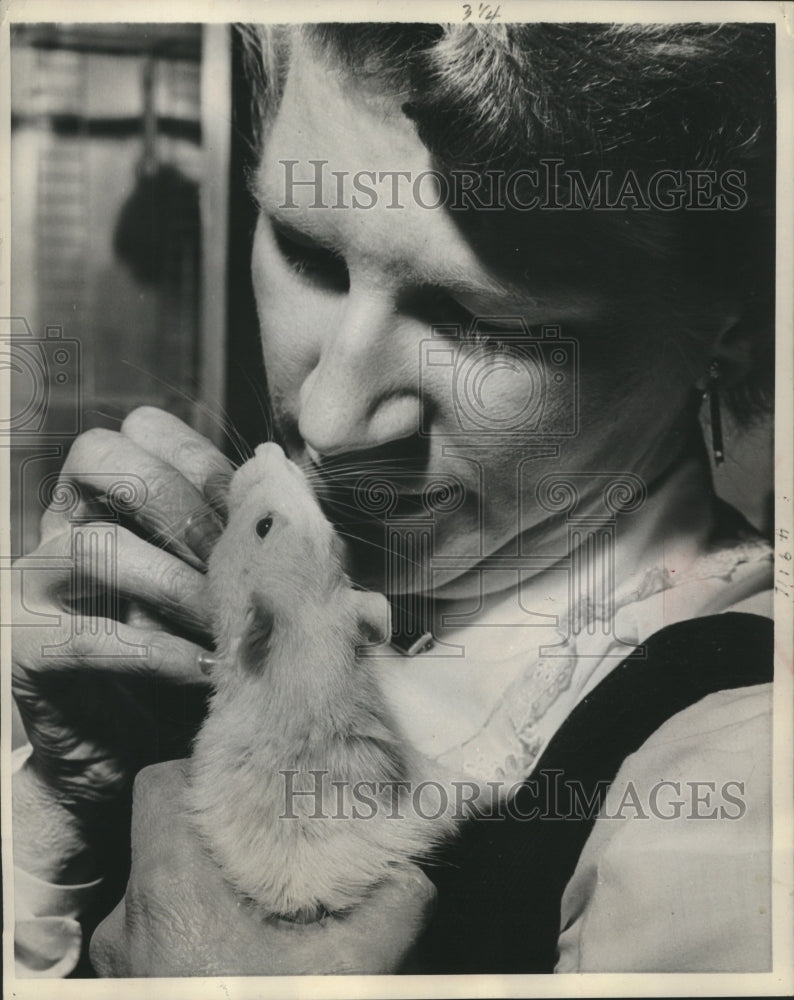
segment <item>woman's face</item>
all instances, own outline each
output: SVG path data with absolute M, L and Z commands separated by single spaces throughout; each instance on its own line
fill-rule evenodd
M 682 446 L 680 415 L 697 376 L 673 344 L 672 331 L 656 316 L 628 314 L 615 293 L 577 286 L 544 288 L 529 273 L 521 284 L 508 281 L 508 260 L 482 260 L 446 209 L 433 209 L 432 178 L 425 177 L 415 199 L 413 181 L 434 164 L 399 105 L 337 75 L 322 57 L 297 45 L 280 109 L 269 134 L 256 184 L 261 207 L 254 243 L 252 266 L 268 382 L 277 423 L 289 455 L 313 474 L 343 530 L 357 536 L 350 541 L 350 571 L 365 585 L 392 592 L 433 588 L 437 594 L 465 593 L 471 582 L 464 571 L 492 554 L 564 555 L 565 522 L 537 501 L 536 485 L 547 474 L 577 473 L 576 488 L 586 501 L 602 496 L 603 473 L 632 472 L 648 481 L 670 463 Z M 433 484 L 452 484 L 452 494 L 431 490 L 430 502 L 421 493 Z M 425 549 L 416 539 L 430 523 L 433 534 Z M 469 330 L 473 317 L 488 317 L 478 335 Z M 289 183 L 321 176 L 322 185 Z M 522 320 L 532 333 L 515 337 Z M 475 587 L 491 586 L 478 575 Z

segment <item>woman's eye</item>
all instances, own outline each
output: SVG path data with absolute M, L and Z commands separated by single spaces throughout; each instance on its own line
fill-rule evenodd
M 270 515 L 266 517 L 262 518 L 256 523 L 255 530 L 257 535 L 260 539 L 264 539 L 271 529 L 273 523 L 273 519 Z
M 419 289 L 404 301 L 404 308 L 408 312 L 435 326 L 458 326 L 464 336 L 474 317 L 454 296 L 444 289 L 437 286 L 429 285 Z
M 486 350 L 501 353 L 522 352 L 522 339 L 516 336 L 516 321 L 510 317 L 505 317 L 505 325 L 501 327 L 497 317 L 478 318 L 477 314 L 446 292 L 439 290 L 430 292 L 426 300 L 435 323 L 443 324 L 460 331 L 459 335 L 462 342 L 480 347 Z
M 349 274 L 343 258 L 335 252 L 314 242 L 309 238 L 286 229 L 271 219 L 272 231 L 276 245 L 282 258 L 294 273 L 332 290 L 346 292 L 349 288 Z

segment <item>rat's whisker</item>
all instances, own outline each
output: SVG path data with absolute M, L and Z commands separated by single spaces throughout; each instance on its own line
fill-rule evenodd
M 97 409 L 91 409 L 84 412 L 88 415 L 97 415 L 112 422 L 120 425 L 123 423 L 124 417 L 116 414 L 109 413 L 105 411 Z
M 419 476 L 424 474 L 422 469 L 417 468 L 417 463 L 407 458 L 402 458 L 395 461 L 391 460 L 370 458 L 352 459 L 348 461 L 338 463 L 330 462 L 324 465 L 308 464 L 302 468 L 305 473 L 315 473 L 331 478 L 338 478 L 342 476 L 350 476 L 358 474 L 362 476 L 380 474 L 387 478 L 396 471 L 400 472 L 401 468 L 412 467 L 410 471 Z
M 363 545 L 373 549 L 381 553 L 393 554 L 393 550 L 384 545 L 367 538 L 363 538 L 336 525 L 335 530 L 340 536 L 351 539 L 358 545 Z M 414 559 L 410 559 L 403 557 L 404 561 L 409 565 L 419 568 L 421 565 L 421 561 Z
M 207 501 L 169 523 L 154 526 L 153 531 L 156 537 L 151 543 L 163 550 L 185 546 L 184 530 L 192 519 L 214 512 L 215 508 Z
M 138 371 L 180 396 L 192 405 L 196 407 L 213 421 L 216 426 L 227 435 L 232 446 L 242 462 L 251 457 L 252 451 L 234 425 L 225 409 L 218 403 L 214 404 L 218 412 L 215 412 L 208 402 L 197 398 L 178 386 L 142 367 L 125 359 L 121 362 L 128 367 Z
M 274 440 L 272 415 L 267 404 L 267 400 L 259 384 L 254 381 L 250 374 L 242 365 L 238 364 L 237 368 L 245 379 L 252 391 L 263 418 L 263 423 L 265 430 L 265 436 L 264 441 L 269 442 Z

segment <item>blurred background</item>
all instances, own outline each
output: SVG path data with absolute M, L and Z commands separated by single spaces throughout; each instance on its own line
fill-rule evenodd
M 242 177 L 251 160 L 250 113 L 239 44 L 229 25 L 20 24 L 12 26 L 12 232 L 12 318 L 0 333 L 13 341 L 13 555 L 32 550 L 38 542 L 38 522 L 47 496 L 42 484 L 53 480 L 76 433 L 91 427 L 117 428 L 130 409 L 143 404 L 161 407 L 184 419 L 233 455 L 235 433 L 253 444 L 265 438 L 264 381 L 250 281 L 250 250 L 255 214 Z M 727 461 L 715 473 L 720 492 L 764 531 L 771 532 L 772 436 L 768 422 L 742 435 L 726 427 Z
M 12 26 L 11 101 L 11 321 L 3 320 L 2 338 L 12 341 L 13 555 L 35 547 L 43 501 L 41 485 L 57 472 L 76 433 L 92 427 L 117 428 L 128 411 L 143 403 L 167 409 L 228 449 L 224 423 L 225 400 L 232 398 L 231 422 L 255 441 L 265 435 L 261 401 L 264 392 L 248 274 L 253 212 L 240 179 L 249 155 L 247 101 L 236 118 L 232 113 L 241 84 L 240 55 L 228 25 L 25 24 Z M 243 388 L 231 394 L 226 386 L 230 371 Z M 231 253 L 229 232 L 238 237 Z

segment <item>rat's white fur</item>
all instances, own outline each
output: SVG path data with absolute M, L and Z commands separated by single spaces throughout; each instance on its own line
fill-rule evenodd
M 221 661 L 215 673 L 216 693 L 194 750 L 190 802 L 206 842 L 231 883 L 269 913 L 302 919 L 351 907 L 401 863 L 426 857 L 455 827 L 448 808 L 437 819 L 438 798 L 416 799 L 411 792 L 425 776 L 420 758 L 404 743 L 380 693 L 376 675 L 378 660 L 359 656 L 355 650 L 373 638 L 382 641 L 388 633 L 388 606 L 384 597 L 354 590 L 342 571 L 337 540 L 301 473 L 276 445 L 266 445 L 234 475 L 229 496 L 229 523 L 210 560 L 209 575 Z M 255 524 L 266 515 L 274 520 L 269 534 L 260 540 Z

